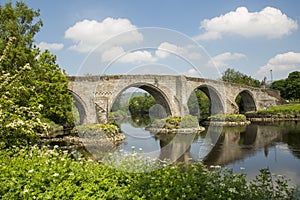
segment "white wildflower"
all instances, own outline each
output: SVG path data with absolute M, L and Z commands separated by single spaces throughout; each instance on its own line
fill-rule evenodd
M 59 175 L 59 173 L 55 173 L 51 176 L 56 177 L 60 176 Z

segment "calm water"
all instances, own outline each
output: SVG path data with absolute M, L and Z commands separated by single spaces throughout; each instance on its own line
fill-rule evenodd
M 216 127 L 206 127 L 206 131 L 199 134 L 186 135 L 182 134 L 163 136 L 155 135 L 144 129 L 145 125 L 140 120 L 136 119 L 132 121 L 120 123 L 121 129 L 126 136 L 126 141 L 121 144 L 118 148 L 127 151 L 131 151 L 133 145 L 137 151 L 141 148 L 144 153 L 151 157 L 162 159 L 168 159 L 172 161 L 180 161 L 188 163 L 199 160 L 203 161 L 206 165 L 219 165 L 233 168 L 234 172 L 239 173 L 246 173 L 249 180 L 259 173 L 259 169 L 264 168 L 269 168 L 272 173 L 284 175 L 289 178 L 294 185 L 300 186 L 300 123 L 293 122 L 260 124 L 253 124 L 242 127 L 228 127 L 224 128 Z

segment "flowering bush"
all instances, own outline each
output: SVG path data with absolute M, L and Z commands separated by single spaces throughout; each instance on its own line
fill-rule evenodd
M 25 145 L 36 140 L 37 138 L 36 132 L 47 132 L 47 125 L 41 121 L 40 117 L 40 111 L 43 105 L 27 105 L 23 102 L 31 95 L 35 95 L 34 88 L 26 85 L 27 81 L 27 73 L 31 71 L 31 67 L 27 64 L 14 74 L 12 75 L 9 73 L 4 71 L 0 71 L 0 147 L 5 147 L 13 145 Z M 13 37 L 8 44 L 3 54 L 0 59 L 0 70 L 2 62 L 6 59 L 5 55 L 8 50 L 13 39 Z
M 253 199 L 297 199 L 294 195 L 294 189 L 289 187 L 286 180 L 282 177 L 274 176 L 266 169 L 262 170 L 255 180 L 247 183 L 245 174 L 233 174 L 231 169 L 222 168 L 219 166 L 211 166 L 209 171 L 202 163 L 192 164 L 188 166 L 182 164 L 174 165 L 166 163 L 158 169 L 158 163 L 148 159 L 145 167 L 143 169 L 143 161 L 136 151 L 133 150 L 131 158 L 130 153 L 126 153 L 124 159 L 119 157 L 110 159 L 105 164 L 93 162 L 57 149 L 39 148 L 35 146 L 23 149 L 18 148 L 2 150 L 0 152 L 0 195 L 2 199 L 227 199 L 245 199 L 249 200 Z M 142 169 L 137 171 L 132 171 L 129 169 Z M 149 170 L 152 166 L 153 170 Z

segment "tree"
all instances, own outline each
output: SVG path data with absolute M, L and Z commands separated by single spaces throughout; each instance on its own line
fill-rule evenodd
M 27 63 L 31 65 L 35 62 L 35 59 L 38 54 L 37 48 L 34 51 L 34 36 L 40 29 L 43 23 L 42 23 L 41 19 L 35 19 L 40 16 L 39 10 L 35 11 L 27 7 L 27 5 L 23 2 L 16 2 L 15 6 L 14 8 L 12 2 L 7 2 L 3 8 L 0 4 L 0 52 L 3 52 L 10 38 L 15 38 L 11 45 L 11 48 L 8 54 L 6 54 L 7 58 L 2 64 L 1 68 L 8 72 L 14 73 L 20 68 L 26 65 Z
M 73 122 L 72 113 L 71 114 L 72 106 L 72 96 L 68 92 L 68 81 L 66 77 L 56 63 L 56 56 L 51 54 L 47 50 L 41 54 L 37 60 L 36 65 L 33 76 L 34 80 L 35 90 L 37 94 L 36 96 L 31 96 L 30 100 L 34 105 L 34 102 L 43 105 L 41 112 L 45 118 L 50 119 L 58 124 L 69 124 Z
M 134 115 L 140 114 L 144 114 L 148 113 L 150 109 L 155 103 L 156 102 L 153 96 L 146 94 L 143 96 L 136 96 L 130 99 L 129 104 L 129 109 L 131 114 Z
M 29 105 L 25 103 L 30 96 L 35 96 L 36 94 L 34 86 L 27 85 L 28 79 L 28 73 L 32 72 L 32 68 L 28 64 L 18 69 L 14 75 L 2 71 L 2 73 L 0 76 L 0 148 L 8 147 L 14 145 L 27 145 L 33 142 L 37 139 L 37 132 L 47 132 L 47 125 L 41 121 L 41 116 L 40 111 L 43 106 L 41 104 Z M 9 51 L 12 43 L 10 39 L 4 51 L 0 58 L 0 69 L 5 61 L 6 55 Z
M 282 80 L 278 80 L 273 82 L 272 83 L 270 87 L 272 89 L 274 89 L 280 91 L 280 94 L 282 98 L 287 99 L 288 99 L 288 97 L 286 87 L 286 80 L 284 79 L 280 79 Z
M 255 79 L 250 76 L 244 74 L 238 71 L 236 71 L 233 69 L 227 68 L 223 73 L 221 80 L 227 82 L 240 84 L 242 85 L 246 85 L 254 87 L 260 87 L 260 81 Z
M 65 124 L 71 122 L 72 99 L 70 94 L 68 93 L 67 80 L 60 68 L 56 63 L 56 57 L 48 51 L 41 53 L 39 49 L 34 44 L 34 36 L 40 29 L 43 23 L 39 17 L 39 10 L 35 11 L 30 8 L 23 2 L 16 2 L 14 8 L 12 2 L 8 2 L 4 6 L 0 6 L 0 54 L 3 58 L 0 67 L 0 75 L 8 74 L 12 76 L 19 73 L 17 72 L 25 66 L 28 66 L 32 69 L 24 71 L 26 77 L 21 80 L 22 87 L 35 89 L 33 90 L 20 90 L 19 95 L 15 94 L 15 104 L 26 107 L 42 105 L 42 110 L 39 111 L 44 119 L 46 118 L 59 124 Z
M 295 101 L 299 101 L 300 99 L 300 71 L 294 71 L 289 74 L 287 80 L 286 78 L 286 83 L 287 89 L 286 87 L 287 93 L 287 95 L 289 99 Z
M 300 101 L 300 71 L 293 71 L 295 72 L 291 72 L 288 76 L 288 78 L 275 81 L 271 84 L 271 88 L 274 89 L 279 90 L 281 94 L 282 97 L 288 100 L 296 101 Z
M 198 89 L 194 91 L 188 101 L 188 103 L 189 113 L 194 116 L 196 116 L 201 120 L 203 120 L 207 118 L 210 114 L 210 101 L 206 94 L 202 91 L 199 89 Z

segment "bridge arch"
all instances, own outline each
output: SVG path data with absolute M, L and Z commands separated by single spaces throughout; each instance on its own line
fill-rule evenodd
M 243 90 L 237 94 L 235 100 L 239 108 L 239 113 L 242 113 L 250 111 L 256 111 L 257 109 L 257 107 L 255 101 L 254 95 L 248 90 Z
M 204 84 L 197 87 L 193 90 L 189 96 L 190 99 L 191 97 L 196 90 L 200 90 L 205 93 L 208 98 L 210 102 L 210 106 L 209 110 L 211 115 L 219 114 L 220 113 L 224 113 L 224 104 L 222 100 L 222 98 L 219 92 L 213 86 L 205 84 Z
M 86 110 L 86 106 L 84 102 L 80 96 L 78 94 L 71 90 L 69 90 L 69 92 L 72 96 L 74 101 L 74 105 L 77 109 L 79 114 L 79 124 L 84 124 L 86 120 L 87 114 Z
M 135 83 L 128 85 L 120 90 L 113 100 L 112 99 L 112 103 L 109 108 L 109 112 L 111 110 L 113 105 L 118 98 L 123 92 L 132 87 L 139 88 L 147 92 L 154 97 L 155 100 L 157 104 L 159 104 L 165 108 L 165 111 L 168 116 L 170 116 L 172 115 L 172 111 L 170 101 L 167 95 L 158 87 L 152 84 L 140 82 L 139 83 Z

